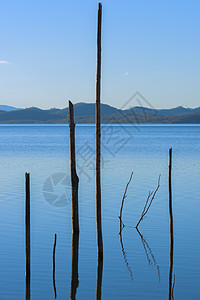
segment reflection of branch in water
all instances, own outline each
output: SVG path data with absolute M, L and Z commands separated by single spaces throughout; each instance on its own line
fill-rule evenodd
M 55 257 L 56 243 L 57 237 L 55 233 L 54 239 L 53 252 L 53 282 L 54 294 L 56 300 L 57 297 L 56 289 L 55 278 Z
M 122 235 L 122 231 L 121 229 L 120 234 L 119 232 L 121 246 L 124 259 L 125 262 L 128 270 L 130 274 L 131 278 L 132 281 L 133 279 L 133 274 L 130 266 L 129 265 L 126 255 L 126 254 L 123 243 Z
M 79 233 L 73 233 L 72 238 L 72 254 L 71 271 L 71 290 L 70 299 L 72 300 L 76 300 L 76 292 L 79 284 L 78 273 L 78 259 L 79 241 Z
M 97 274 L 96 289 L 96 300 L 101 300 L 102 284 L 103 267 L 103 258 L 99 256 L 98 255 L 97 270 Z
M 154 265 L 157 269 L 159 281 L 160 281 L 160 270 L 156 260 L 150 247 L 147 242 L 144 238 L 143 236 L 138 229 L 137 227 L 136 229 L 141 239 L 145 252 L 149 265 Z M 153 259 L 153 263 L 152 261 Z

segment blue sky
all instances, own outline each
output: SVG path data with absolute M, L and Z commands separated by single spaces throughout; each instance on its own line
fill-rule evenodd
M 200 0 L 170 0 L 166 1 L 156 0 L 132 0 L 118 1 L 109 0 L 102 1 L 103 9 L 102 48 L 102 102 L 120 108 L 137 90 L 156 108 L 182 106 L 195 107 L 200 106 L 200 37 L 199 33 L 200 23 Z M 73 102 L 95 102 L 96 56 L 96 29 L 98 1 L 92 0 L 78 1 L 54 0 L 0 0 L 0 104 L 24 107 L 36 106 L 41 108 L 66 107 L 69 99 Z M 134 98 L 130 106 L 138 105 Z

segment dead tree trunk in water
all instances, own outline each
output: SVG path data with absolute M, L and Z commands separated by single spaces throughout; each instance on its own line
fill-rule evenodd
M 73 230 L 72 237 L 72 256 L 71 277 L 71 290 L 70 299 L 75 300 L 76 298 L 76 292 L 78 285 L 78 263 L 79 231 L 79 225 L 78 204 L 78 187 L 79 179 L 76 172 L 75 146 L 75 129 L 74 118 L 73 105 L 71 101 L 69 101 L 69 119 L 70 141 L 70 153 L 71 175 L 71 185 L 72 207 L 72 226 Z
M 53 274 L 52 279 L 53 277 L 53 282 L 54 294 L 56 300 L 57 297 L 56 287 L 55 278 L 55 257 L 56 247 L 57 235 L 55 234 L 54 238 L 53 253 Z
M 96 215 L 97 237 L 97 244 L 98 256 L 103 258 L 103 245 L 102 234 L 101 213 L 101 178 L 100 174 L 101 158 L 101 126 L 100 105 L 100 100 L 101 78 L 101 33 L 102 11 L 102 5 L 103 4 L 99 3 L 98 15 L 97 36 L 97 61 L 96 82 Z
M 174 282 L 172 286 L 172 283 L 173 265 L 173 248 L 174 244 L 173 231 L 173 221 L 172 202 L 172 181 L 171 177 L 172 169 L 172 148 L 170 148 L 169 151 L 169 207 L 170 225 L 170 259 L 169 278 L 169 295 L 168 299 L 171 300 L 173 299 L 173 294 Z M 174 279 L 175 281 L 175 276 Z
M 25 173 L 25 268 L 26 294 L 26 300 L 29 300 L 30 298 L 30 175 L 29 173 Z
M 76 168 L 75 151 L 75 127 L 74 120 L 73 105 L 71 101 L 69 101 L 69 121 L 70 141 L 70 156 L 71 176 L 71 187 L 72 207 L 72 230 L 74 234 L 78 234 L 79 232 L 79 224 L 78 205 L 78 185 L 79 179 L 76 172 Z

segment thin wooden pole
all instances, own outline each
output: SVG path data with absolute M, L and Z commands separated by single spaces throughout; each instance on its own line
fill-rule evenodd
M 75 149 L 75 129 L 74 118 L 73 105 L 71 101 L 69 101 L 69 121 L 70 141 L 70 155 L 71 175 L 71 187 L 72 207 L 72 229 L 73 233 L 78 234 L 79 232 L 79 223 L 78 204 L 78 187 L 79 179 L 76 172 L 76 168 Z
M 30 175 L 29 173 L 25 173 L 25 270 L 26 288 L 26 300 L 30 299 Z
M 54 294 L 56 300 L 57 297 L 56 287 L 55 278 L 55 257 L 56 247 L 57 235 L 55 234 L 54 238 L 53 253 L 53 282 Z
M 173 220 L 172 203 L 172 148 L 170 148 L 169 151 L 169 207 L 170 225 L 170 260 L 169 277 L 169 295 L 168 299 L 171 300 L 173 299 L 172 279 L 173 267 L 173 252 L 174 244 L 173 227 Z
M 102 12 L 102 5 L 103 4 L 99 3 L 98 15 L 97 36 L 97 62 L 96 83 L 96 215 L 97 237 L 97 246 L 98 256 L 103 258 L 103 245 L 102 234 L 101 213 L 101 178 L 100 174 L 101 158 L 101 124 L 100 105 L 100 101 L 101 79 L 101 34 Z

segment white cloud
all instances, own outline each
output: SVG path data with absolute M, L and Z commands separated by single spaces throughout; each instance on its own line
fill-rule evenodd
M 123 76 L 128 76 L 128 72 L 124 72 L 126 73 L 123 73 Z
M 4 61 L 0 60 L 0 64 L 9 64 L 9 62 L 8 61 Z

